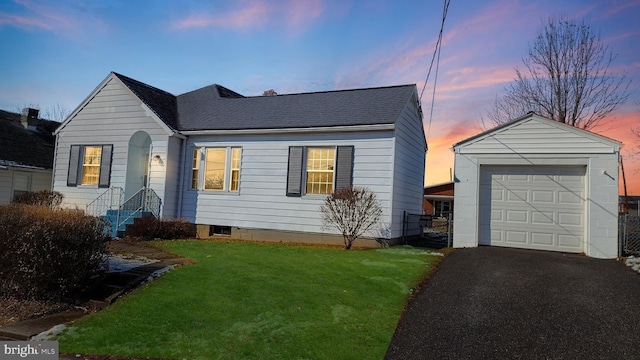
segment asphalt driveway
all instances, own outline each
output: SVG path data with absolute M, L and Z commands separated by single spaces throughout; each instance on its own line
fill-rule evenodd
M 410 303 L 388 348 L 386 359 L 640 359 L 640 275 L 618 261 L 594 259 L 579 255 L 493 247 L 480 247 L 467 249 L 457 249 L 444 260 L 436 274 Z

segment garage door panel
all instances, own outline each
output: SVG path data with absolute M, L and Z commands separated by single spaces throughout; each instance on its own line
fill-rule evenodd
M 559 196 L 559 201 L 564 204 L 576 204 L 581 205 L 583 202 L 583 193 L 572 192 L 566 191 L 560 191 L 558 192 Z
M 573 252 L 583 252 L 583 240 L 585 208 L 584 200 L 585 184 L 585 166 L 568 167 L 552 166 L 497 166 L 489 167 L 483 166 L 481 174 L 481 190 L 480 198 L 489 200 L 480 204 L 480 244 Z
M 555 234 L 551 233 L 532 232 L 531 235 L 531 243 L 535 246 L 543 246 L 545 247 L 554 245 L 555 238 Z
M 510 230 L 506 230 L 508 231 L 505 231 L 505 244 L 515 244 L 519 245 L 526 244 L 528 239 L 528 233 L 523 231 Z
M 537 203 L 555 203 L 556 199 L 556 194 L 554 191 L 544 190 L 531 190 L 532 194 L 531 201 Z
M 492 191 L 490 197 L 492 201 L 502 201 L 505 199 L 504 192 L 505 194 L 505 190 L 503 189 L 496 189 L 496 191 Z
M 506 210 L 506 221 L 510 223 L 530 224 L 529 223 L 529 216 L 528 218 L 529 213 L 528 211 L 520 210 Z
M 516 202 L 527 201 L 529 198 L 529 192 L 526 190 L 522 190 L 508 189 L 510 190 L 506 190 L 506 200 L 512 202 Z
M 581 248 L 582 242 L 582 238 L 574 235 L 567 235 L 559 234 L 558 237 L 558 246 L 562 248 L 568 248 L 570 249 Z
M 582 229 L 581 228 L 583 224 L 583 216 L 580 215 L 582 214 L 570 213 L 558 213 L 558 223 L 562 226 L 568 226 L 570 227 L 573 226 L 578 228 L 576 230 Z

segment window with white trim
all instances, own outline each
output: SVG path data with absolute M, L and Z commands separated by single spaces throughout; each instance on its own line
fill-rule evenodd
M 200 169 L 200 156 L 201 152 L 200 149 L 194 149 L 193 153 L 192 164 L 192 176 L 191 187 L 192 189 L 196 189 L 198 188 L 198 184 Z
M 334 176 L 335 148 L 320 148 L 311 147 L 307 148 L 306 167 L 306 194 L 329 194 L 333 192 Z
M 353 168 L 354 146 L 316 147 L 291 146 L 289 149 L 289 154 L 287 174 L 286 196 L 293 197 L 300 197 L 304 195 L 325 194 L 330 194 L 336 189 L 343 187 L 351 187 L 353 180 Z
M 67 178 L 67 186 L 74 187 L 80 185 L 96 185 L 101 188 L 108 188 L 110 184 L 111 165 L 113 150 L 113 145 L 109 144 L 103 145 L 71 145 Z
M 191 187 L 193 189 L 198 189 L 216 191 L 226 191 L 235 192 L 239 191 L 240 179 L 241 155 L 241 147 L 207 147 L 194 149 L 193 157 Z
M 85 146 L 84 150 L 82 166 L 81 185 L 96 185 L 99 183 L 100 167 L 102 151 L 102 146 Z

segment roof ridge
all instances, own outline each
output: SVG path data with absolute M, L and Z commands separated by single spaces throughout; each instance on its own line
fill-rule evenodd
M 140 85 L 151 89 L 156 90 L 175 97 L 176 95 L 164 90 L 150 85 L 140 81 L 126 76 L 116 72 L 113 72 L 114 76 L 115 75 L 122 80 L 123 80 L 134 83 L 137 85 Z
M 269 96 L 259 95 L 249 96 L 245 96 L 245 98 L 262 98 L 290 96 L 302 95 L 323 94 L 331 93 L 350 92 L 360 91 L 375 90 L 389 89 L 396 88 L 417 86 L 414 84 L 400 84 L 402 85 L 381 86 L 377 87 L 359 88 L 354 88 L 334 90 L 314 91 L 303 92 L 295 93 L 288 93 L 282 94 L 278 93 L 277 95 Z

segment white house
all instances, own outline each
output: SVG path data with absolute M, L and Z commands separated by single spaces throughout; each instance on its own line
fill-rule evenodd
M 455 161 L 454 247 L 474 247 L 480 245 L 500 246 L 579 253 L 598 258 L 615 258 L 618 253 L 617 239 L 618 221 L 618 165 L 620 142 L 530 113 L 522 117 L 453 145 Z
M 136 198 L 143 188 L 153 189 L 159 203 L 158 216 L 165 218 L 183 218 L 198 225 L 200 237 L 223 234 L 242 239 L 308 242 L 332 242 L 341 240 L 328 234 L 322 225 L 319 207 L 327 194 L 342 186 L 364 186 L 374 191 L 382 204 L 384 217 L 377 236 L 393 240 L 402 237 L 403 212 L 421 213 L 426 143 L 415 85 L 269 96 L 246 97 L 218 85 L 212 85 L 177 96 L 116 73 L 110 73 L 57 130 L 54 189 L 65 194 L 65 205 L 101 213 L 122 203 L 122 199 Z
M 54 149 L 55 140 L 52 134 L 55 129 L 60 123 L 39 118 L 39 111 L 36 109 L 26 108 L 23 114 L 19 114 L 0 110 L 0 204 L 7 204 L 12 202 L 15 197 L 23 193 L 32 191 L 51 190 Z

